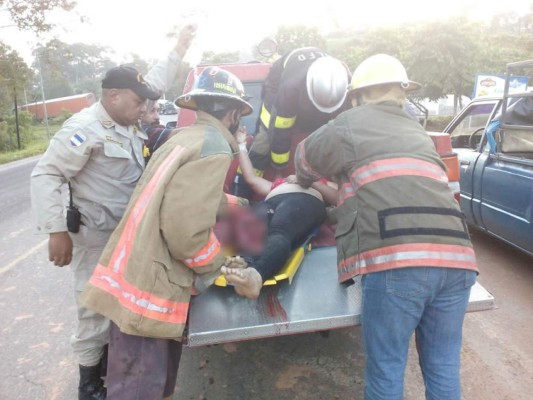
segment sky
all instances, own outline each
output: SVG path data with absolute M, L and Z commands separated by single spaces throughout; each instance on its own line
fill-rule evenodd
M 462 15 L 478 20 L 489 19 L 495 13 L 508 12 L 527 13 L 533 0 L 487 0 L 483 1 L 465 0 L 406 0 L 402 1 L 386 0 L 356 1 L 322 0 L 304 1 L 274 0 L 256 1 L 193 0 L 189 6 L 185 1 L 169 0 L 153 0 L 146 2 L 118 0 L 77 0 L 78 5 L 74 12 L 67 13 L 61 12 L 55 13 L 50 17 L 55 27 L 52 33 L 59 39 L 68 43 L 80 42 L 108 46 L 116 52 L 116 61 L 133 52 L 148 60 L 154 60 L 162 57 L 173 47 L 175 40 L 167 37 L 169 32 L 179 32 L 179 28 L 188 22 L 194 22 L 198 25 L 197 48 L 219 52 L 226 51 L 242 51 L 250 53 L 252 48 L 263 38 L 275 34 L 279 25 L 305 24 L 318 27 L 324 35 L 334 30 L 397 25 L 407 22 L 439 19 Z M 31 34 L 17 32 L 14 28 L 0 29 L 0 38 L 20 53 L 27 62 L 31 62 L 31 48 L 50 39 L 49 35 L 38 38 Z M 86 22 L 80 23 L 80 16 L 85 16 Z M 0 27 L 3 22 L 0 14 Z

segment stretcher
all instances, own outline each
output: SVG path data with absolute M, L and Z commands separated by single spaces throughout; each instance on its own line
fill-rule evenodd
M 272 286 L 283 280 L 288 280 L 290 284 L 302 262 L 306 253 L 311 250 L 311 244 L 310 242 L 314 236 L 312 233 L 305 242 L 295 249 L 283 267 L 271 278 L 263 282 L 263 286 Z M 229 286 L 224 275 L 220 275 L 214 282 L 215 285 L 224 287 Z
M 258 300 L 252 300 L 237 296 L 232 286 L 223 287 L 212 286 L 200 295 L 193 298 L 190 306 L 188 332 L 186 343 L 191 347 L 318 331 L 325 331 L 359 325 L 361 312 L 361 282 L 357 278 L 352 285 L 339 284 L 337 278 L 336 262 L 337 258 L 336 248 L 332 246 L 314 249 L 306 254 L 291 279 L 281 279 L 277 284 L 263 287 Z M 476 283 L 472 289 L 467 312 L 487 310 L 495 307 L 494 297 L 480 284 Z

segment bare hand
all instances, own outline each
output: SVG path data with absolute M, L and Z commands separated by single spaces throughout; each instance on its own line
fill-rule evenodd
M 235 134 L 235 137 L 238 143 L 239 144 L 246 143 L 246 139 L 247 133 L 246 128 L 244 125 L 242 128 L 241 126 Z
M 188 24 L 181 30 L 179 36 L 178 41 L 175 47 L 176 51 L 182 59 L 189 48 L 196 34 L 197 26 L 192 24 Z
M 53 262 L 57 266 L 62 267 L 69 264 L 72 260 L 72 255 L 73 245 L 72 240 L 67 232 L 57 232 L 49 234 L 49 261 Z
M 296 184 L 298 183 L 298 179 L 297 179 L 296 175 L 289 175 L 288 177 L 287 175 L 286 181 L 287 183 Z

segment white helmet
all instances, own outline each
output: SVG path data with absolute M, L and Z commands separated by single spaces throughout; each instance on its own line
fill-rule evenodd
M 349 92 L 352 92 L 364 88 L 377 85 L 393 83 L 399 83 L 404 90 L 409 91 L 420 89 L 421 85 L 408 79 L 406 71 L 404 67 L 398 59 L 386 54 L 378 54 L 368 58 L 361 62 L 354 72 L 352 76 Z
M 332 113 L 341 107 L 346 97 L 348 81 L 348 72 L 344 65 L 338 60 L 330 56 L 326 56 L 318 59 L 311 65 L 307 73 L 306 81 L 308 97 L 314 106 L 320 111 L 326 113 Z

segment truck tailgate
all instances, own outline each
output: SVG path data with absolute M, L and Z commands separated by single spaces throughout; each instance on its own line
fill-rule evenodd
M 187 343 L 190 347 L 246 340 L 347 327 L 359 325 L 361 310 L 361 290 L 360 279 L 350 286 L 340 285 L 337 280 L 336 261 L 336 247 L 326 247 L 314 249 L 306 255 L 291 284 L 287 281 L 282 281 L 276 285 L 263 287 L 260 297 L 256 300 L 250 300 L 236 295 L 232 287 L 211 287 L 199 296 L 193 298 L 190 308 Z M 467 311 L 480 311 L 494 308 L 494 297 L 477 282 L 472 290 Z

